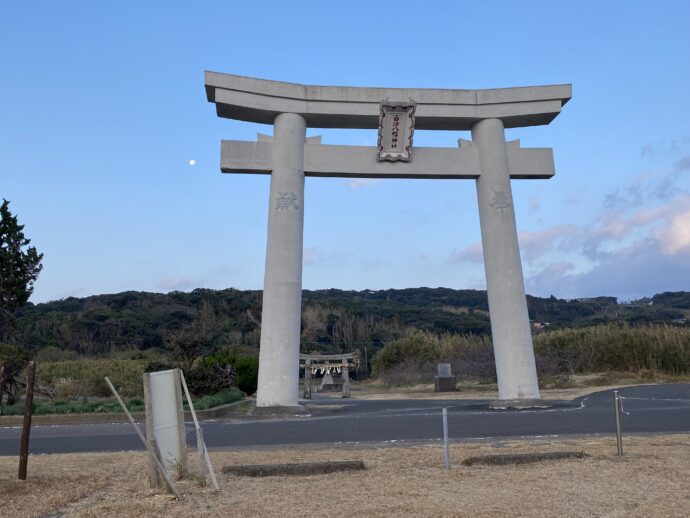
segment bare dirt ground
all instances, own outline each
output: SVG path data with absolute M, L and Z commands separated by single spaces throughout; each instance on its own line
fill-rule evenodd
M 629 436 L 624 439 L 625 457 L 617 457 L 614 437 L 453 443 L 451 450 L 452 470 L 443 470 L 443 452 L 440 444 L 404 447 L 319 449 L 299 448 L 210 452 L 217 473 L 223 465 L 246 463 L 276 463 L 333 460 L 364 460 L 367 471 L 300 477 L 243 478 L 223 475 L 218 494 L 203 486 L 193 473 L 177 483 L 185 497 L 180 503 L 162 490 L 150 490 L 146 479 L 147 463 L 144 453 L 49 455 L 30 457 L 28 482 L 16 481 L 17 458 L 0 457 L 0 515 L 9 517 L 48 516 L 59 511 L 70 517 L 119 516 L 123 517 L 192 516 L 282 517 L 333 514 L 360 517 L 383 516 L 476 516 L 603 516 L 660 517 L 687 516 L 690 505 L 690 435 L 669 435 L 661 436 Z M 460 459 L 475 455 L 560 450 L 584 451 L 590 456 L 583 460 L 564 460 L 517 466 L 460 466 Z

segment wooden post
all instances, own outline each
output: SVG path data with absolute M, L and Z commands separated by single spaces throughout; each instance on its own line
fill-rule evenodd
M 304 371 L 304 380 L 303 399 L 311 399 L 312 395 L 312 381 L 311 364 L 311 360 L 307 359 L 305 362 Z
M 18 476 L 19 480 L 26 480 L 27 476 L 27 469 L 29 449 L 29 439 L 31 426 L 32 414 L 33 396 L 35 380 L 35 362 L 30 361 L 27 370 L 27 380 L 25 402 L 24 417 L 23 424 L 20 447 L 20 454 Z

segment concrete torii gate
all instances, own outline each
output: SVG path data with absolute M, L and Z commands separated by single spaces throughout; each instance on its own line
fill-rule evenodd
M 226 173 L 271 174 L 257 402 L 258 407 L 298 407 L 298 394 L 305 176 L 377 178 L 476 179 L 476 183 L 491 325 L 500 399 L 522 403 L 540 398 L 520 259 L 510 179 L 548 179 L 555 174 L 552 149 L 520 149 L 519 141 L 505 142 L 504 128 L 550 124 L 571 97 L 571 84 L 482 90 L 417 89 L 310 86 L 211 72 L 205 73 L 206 98 L 215 104 L 218 117 L 274 125 L 273 137 L 259 134 L 257 142 L 221 141 L 221 170 Z M 414 148 L 408 161 L 381 161 L 376 147 L 322 145 L 319 137 L 306 138 L 306 127 L 377 129 L 383 113 L 382 104 L 415 104 L 414 126 L 418 129 L 471 131 L 472 141 L 460 139 L 458 148 Z

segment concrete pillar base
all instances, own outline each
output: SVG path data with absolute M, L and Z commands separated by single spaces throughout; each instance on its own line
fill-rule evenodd
M 496 400 L 489 403 L 489 408 L 494 409 L 522 409 L 545 408 L 553 406 L 541 399 L 507 399 L 505 400 Z
M 272 418 L 280 417 L 287 418 L 297 416 L 307 416 L 311 415 L 310 411 L 305 407 L 300 405 L 295 406 L 258 406 L 252 409 L 249 415 L 256 417 L 274 417 Z
M 434 376 L 435 385 L 434 392 L 453 392 L 457 391 L 457 376 Z

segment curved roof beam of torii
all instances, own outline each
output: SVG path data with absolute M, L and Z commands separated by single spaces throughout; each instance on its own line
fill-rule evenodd
M 379 121 L 379 104 L 381 100 L 406 101 L 412 99 L 417 102 L 415 128 L 423 130 L 469 130 L 476 121 L 489 118 L 501 119 L 507 128 L 549 124 L 559 113 L 562 107 L 572 96 L 571 84 L 476 90 L 376 88 L 360 87 L 313 86 L 259 79 L 206 71 L 205 82 L 208 101 L 216 104 L 216 110 L 219 117 L 273 125 L 274 118 L 281 113 L 297 113 L 305 118 L 309 127 L 322 128 L 350 128 L 377 129 Z

